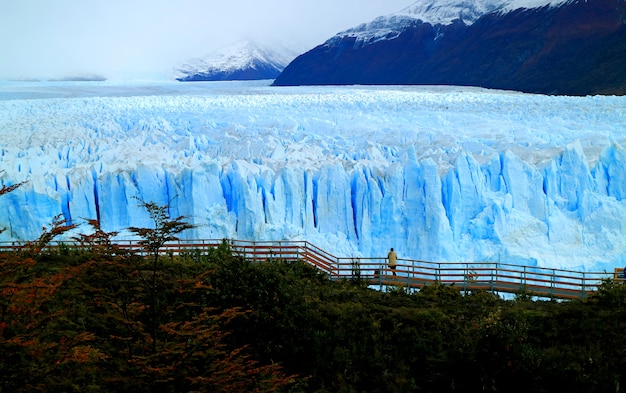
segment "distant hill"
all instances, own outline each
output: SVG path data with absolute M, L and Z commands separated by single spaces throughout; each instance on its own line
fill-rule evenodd
M 294 53 L 282 48 L 271 48 L 247 41 L 232 46 L 226 47 L 219 51 L 201 58 L 192 59 L 175 69 L 175 78 L 179 81 L 211 81 L 275 79 L 289 62 L 295 57 Z
M 626 95 L 626 3 L 622 0 L 590 0 L 556 1 L 534 0 L 492 1 L 432 0 L 418 2 L 399 13 L 386 16 L 338 34 L 310 51 L 296 58 L 275 80 L 274 85 L 365 84 L 436 84 L 477 86 L 537 93 L 573 95 L 608 94 Z
M 106 77 L 98 74 L 83 74 L 81 75 L 75 75 L 67 76 L 60 78 L 49 79 L 49 81 L 54 82 L 100 82 L 108 80 Z

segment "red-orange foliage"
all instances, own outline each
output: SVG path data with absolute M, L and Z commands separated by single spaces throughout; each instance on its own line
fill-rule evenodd
M 94 338 L 91 333 L 65 330 L 59 333 L 54 326 L 62 325 L 67 311 L 55 303 L 55 297 L 61 288 L 72 276 L 62 268 L 60 272 L 48 272 L 38 267 L 34 259 L 17 254 L 0 254 L 0 269 L 3 273 L 0 280 L 0 358 L 4 359 L 0 367 L 0 387 L 5 387 L 12 391 L 28 391 L 45 382 L 49 376 L 59 374 L 60 368 L 69 363 L 80 361 L 95 361 L 101 358 L 94 350 L 87 351 L 87 343 Z M 24 369 L 29 370 L 28 377 L 24 377 Z
M 93 229 L 93 233 L 89 234 L 79 234 L 72 239 L 77 241 L 81 248 L 85 248 L 94 254 L 101 255 L 119 255 L 124 253 L 120 247 L 112 242 L 112 240 L 119 232 L 115 231 L 107 232 L 102 229 L 99 221 L 95 219 L 86 219 L 87 224 Z
M 229 334 L 226 326 L 234 319 L 246 314 L 238 309 L 229 309 L 222 311 L 210 308 L 205 308 L 190 320 L 166 323 L 161 326 L 162 331 L 167 334 L 158 354 L 136 360 L 149 378 L 155 381 L 156 388 L 161 384 L 174 386 L 180 391 L 213 392 L 276 392 L 292 382 L 292 378 L 284 375 L 279 365 L 262 365 L 246 354 L 246 347 L 229 349 L 225 342 Z
M 16 183 L 10 186 L 4 185 L 0 189 L 0 196 L 11 192 L 20 187 L 28 182 L 29 181 L 25 181 L 17 183 Z M 0 170 L 0 175 L 1 175 L 5 172 L 3 169 L 1 172 Z

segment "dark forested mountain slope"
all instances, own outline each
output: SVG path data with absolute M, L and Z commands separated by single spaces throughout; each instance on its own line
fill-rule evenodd
M 626 2 L 622 0 L 579 0 L 556 6 L 546 6 L 531 9 L 523 8 L 505 12 L 501 11 L 486 13 L 469 25 L 459 18 L 447 24 L 427 23 L 417 18 L 408 22 L 404 20 L 394 35 L 389 33 L 389 38 L 364 40 L 357 34 L 340 34 L 297 58 L 287 66 L 275 81 L 275 85 L 358 84 L 433 84 L 468 85 L 537 93 L 575 95 L 602 94 L 626 94 Z

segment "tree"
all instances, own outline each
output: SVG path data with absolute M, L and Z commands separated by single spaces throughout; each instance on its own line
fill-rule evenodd
M 75 224 L 66 225 L 67 221 L 59 214 L 53 218 L 53 220 L 49 228 L 44 226 L 42 229 L 42 233 L 37 240 L 28 242 L 22 249 L 22 251 L 34 256 L 41 254 L 44 249 L 46 249 L 55 238 L 62 235 L 67 232 L 76 228 L 79 225 Z
M 41 254 L 40 244 L 36 241 L 23 252 L 13 253 L 0 253 L 0 345 L 0 392 L 53 391 L 52 386 L 70 380 L 68 376 L 72 375 L 75 382 L 80 378 L 74 369 L 78 363 L 93 376 L 96 370 L 95 363 L 102 359 L 102 354 L 91 345 L 94 336 L 83 329 L 69 317 L 70 309 L 61 299 L 68 283 L 74 273 L 63 264 L 53 258 L 48 258 L 49 254 Z M 49 239 L 56 231 L 46 231 L 42 238 Z M 30 253 L 38 250 L 39 254 Z
M 159 205 L 154 202 L 146 202 L 138 198 L 134 198 L 140 200 L 140 206 L 145 208 L 154 224 L 154 228 L 149 228 L 131 227 L 127 229 L 142 238 L 138 243 L 149 253 L 153 255 L 155 267 L 158 263 L 159 253 L 164 244 L 170 241 L 178 240 L 177 234 L 189 229 L 195 228 L 196 226 L 187 222 L 187 216 L 180 216 L 171 220 L 168 212 L 169 208 L 169 203 L 165 205 Z
M 158 317 L 159 313 L 158 296 L 158 284 L 157 279 L 159 256 L 160 251 L 165 244 L 170 241 L 179 240 L 175 235 L 189 229 L 195 228 L 195 225 L 186 222 L 187 217 L 181 216 L 171 219 L 168 212 L 169 208 L 169 203 L 165 205 L 159 205 L 154 202 L 146 202 L 138 198 L 136 198 L 147 211 L 154 224 L 153 228 L 130 227 L 129 230 L 141 238 L 139 242 L 147 253 L 153 257 L 150 273 L 152 278 L 146 278 L 140 269 L 139 273 L 144 283 L 151 293 L 149 306 L 151 310 L 152 322 L 151 334 L 153 342 L 153 352 L 157 353 Z
M 247 345 L 240 346 L 232 345 L 229 339 L 234 321 L 244 318 L 249 312 L 234 307 L 221 310 L 216 308 L 202 306 L 203 300 L 213 289 L 206 283 L 205 274 L 181 280 L 176 284 L 177 301 L 168 305 L 168 321 L 158 326 L 164 335 L 163 343 L 155 354 L 136 358 L 133 362 L 141 368 L 145 383 L 157 391 L 229 392 L 271 392 L 278 391 L 293 382 L 293 378 L 285 375 L 280 365 L 275 363 L 262 364 L 251 355 Z
M 71 318 L 84 320 L 85 329 L 97 335 L 94 342 L 107 359 L 100 364 L 97 384 L 102 391 L 165 392 L 175 391 L 220 392 L 264 392 L 279 391 L 291 382 L 292 378 L 286 376 L 277 362 L 264 362 L 251 350 L 246 341 L 242 343 L 231 340 L 234 325 L 241 324 L 250 312 L 237 307 L 221 307 L 209 277 L 217 273 L 212 268 L 220 258 L 225 258 L 228 250 L 222 247 L 202 255 L 202 262 L 186 256 L 160 259 L 158 277 L 158 325 L 159 343 L 156 353 L 152 346 L 154 341 L 151 337 L 153 326 L 152 311 L 150 307 L 152 288 L 146 285 L 140 275 L 140 271 L 153 263 L 138 255 L 123 255 L 88 252 L 90 259 L 76 269 L 74 280 L 65 289 L 71 293 L 76 313 Z
M 107 232 L 102 229 L 99 221 L 95 219 L 87 219 L 86 222 L 93 228 L 93 233 L 88 235 L 84 234 L 79 234 L 72 238 L 79 243 L 81 248 L 85 248 L 95 255 L 105 256 L 120 255 L 125 254 L 124 250 L 116 244 L 113 243 L 112 238 L 116 236 L 119 232 L 115 231 Z

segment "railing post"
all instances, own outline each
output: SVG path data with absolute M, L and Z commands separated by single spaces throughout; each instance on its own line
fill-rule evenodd
M 469 277 L 469 264 L 466 263 L 466 265 L 463 272 L 463 288 L 466 295 L 467 293 L 467 289 Z
M 584 299 L 585 297 L 585 272 L 582 272 L 581 292 L 581 299 Z
M 304 247 L 304 258 L 307 263 L 309 263 L 308 258 L 309 260 L 308 251 L 308 244 L 306 241 L 304 244 L 305 249 Z
M 411 279 L 410 269 L 408 268 L 406 269 L 407 275 L 406 281 L 407 285 L 407 289 L 410 289 L 410 285 Z

